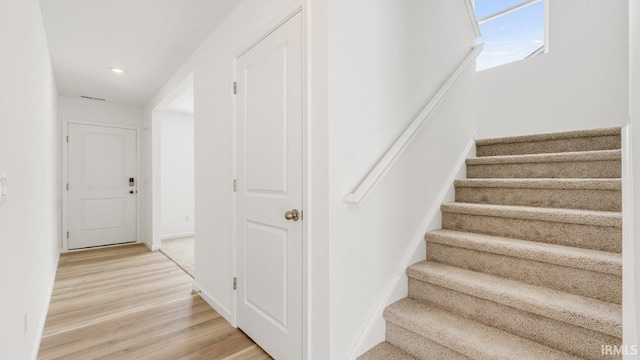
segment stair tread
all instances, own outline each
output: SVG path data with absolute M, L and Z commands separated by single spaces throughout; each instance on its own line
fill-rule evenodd
M 385 311 L 385 319 L 471 358 L 484 360 L 493 359 L 526 359 L 575 360 L 579 358 L 552 348 L 465 318 L 416 300 L 406 298 L 389 306 Z
M 475 141 L 478 146 L 483 146 L 497 144 L 522 143 L 527 142 L 539 142 L 552 140 L 569 139 L 593 137 L 606 136 L 621 136 L 621 128 L 617 127 L 615 128 L 611 128 L 595 129 L 552 133 L 528 135 L 481 139 Z
M 518 281 L 429 261 L 422 261 L 409 267 L 406 274 L 412 278 L 481 298 L 542 316 L 618 337 L 622 337 L 622 309 L 619 305 L 543 287 L 528 284 Z
M 429 232 L 425 235 L 425 239 L 429 242 L 503 255 L 586 270 L 622 276 L 622 258 L 621 254 L 589 249 L 579 248 L 553 244 L 494 236 L 441 229 Z
M 597 150 L 595 151 L 565 152 L 561 153 L 526 154 L 522 155 L 508 155 L 477 157 L 466 159 L 466 165 L 484 165 L 507 164 L 543 163 L 566 162 L 606 161 L 621 159 L 621 150 Z
M 489 216 L 543 221 L 561 223 L 567 223 L 598 226 L 622 228 L 622 214 L 618 212 L 585 210 L 554 208 L 531 207 L 527 206 L 504 205 L 465 203 L 456 202 L 444 204 L 440 207 L 443 213 L 452 213 Z
M 358 356 L 358 360 L 416 360 L 416 358 L 410 355 L 396 347 L 392 345 L 387 342 L 382 342 L 371 349 L 364 354 L 359 357 Z
M 522 178 L 509 178 L 505 179 L 499 178 L 494 179 L 469 179 L 455 180 L 455 187 L 492 188 L 515 188 L 538 189 L 576 190 L 610 190 L 617 191 L 621 190 L 621 179 L 612 179 L 600 178 L 590 179 L 586 178 L 582 179 L 541 178 L 530 179 Z

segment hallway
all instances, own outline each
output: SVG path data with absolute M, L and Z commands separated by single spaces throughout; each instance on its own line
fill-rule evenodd
M 241 331 L 234 328 L 199 296 L 191 293 L 191 277 L 161 253 L 149 251 L 144 245 L 132 245 L 71 253 L 61 255 L 52 297 L 38 359 L 241 359 L 271 359 Z

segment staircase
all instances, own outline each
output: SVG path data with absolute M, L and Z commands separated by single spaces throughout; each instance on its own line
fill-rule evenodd
M 622 329 L 622 291 L 621 132 L 618 128 L 481 140 L 477 141 L 477 158 L 467 159 L 467 179 L 455 181 L 456 202 L 442 205 L 442 229 L 426 233 L 427 260 L 408 267 L 409 296 L 391 305 L 385 310 L 386 340 L 358 358 L 362 360 L 383 359 L 545 359 L 618 359 L 622 357 L 602 354 L 601 345 L 621 345 Z

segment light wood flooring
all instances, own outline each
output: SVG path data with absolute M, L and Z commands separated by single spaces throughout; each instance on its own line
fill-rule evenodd
M 240 359 L 253 360 L 272 359 L 241 331 L 233 327 L 196 294 L 192 294 L 192 278 L 160 252 L 151 252 L 143 245 L 130 245 L 64 254 L 61 257 L 38 359 L 90 360 L 95 359 L 136 360 L 149 359 L 158 360 L 191 359 Z

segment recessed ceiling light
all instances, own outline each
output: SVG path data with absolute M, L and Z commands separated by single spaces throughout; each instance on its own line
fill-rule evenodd
M 124 72 L 122 69 L 116 68 L 111 68 L 111 69 L 114 73 L 121 74 Z

